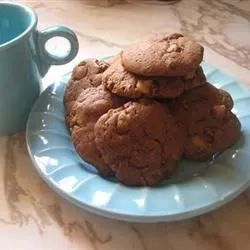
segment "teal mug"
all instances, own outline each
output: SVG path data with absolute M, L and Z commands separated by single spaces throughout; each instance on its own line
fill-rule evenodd
M 37 16 L 30 8 L 16 3 L 0 3 L 0 135 L 6 135 L 15 133 L 24 130 L 28 116 L 34 102 L 40 93 L 41 79 L 47 72 L 51 65 L 58 65 L 65 64 L 72 60 L 76 55 L 78 51 L 78 41 L 74 32 L 68 28 L 63 26 L 56 26 L 40 31 L 37 30 Z M 70 44 L 70 50 L 65 56 L 57 56 L 52 54 L 46 50 L 46 42 L 53 37 L 62 37 L 68 40 Z

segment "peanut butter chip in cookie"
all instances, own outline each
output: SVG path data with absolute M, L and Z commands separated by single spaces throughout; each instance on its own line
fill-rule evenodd
M 138 80 L 136 87 L 139 92 L 143 95 L 150 95 L 150 91 L 152 90 L 152 81 L 150 80 Z

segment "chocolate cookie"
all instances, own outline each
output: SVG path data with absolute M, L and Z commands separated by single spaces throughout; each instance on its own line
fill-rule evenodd
M 119 108 L 110 110 L 99 119 L 95 126 L 95 139 L 96 145 L 102 155 L 104 160 L 113 170 L 117 179 L 126 185 L 155 185 L 165 178 L 176 168 L 177 162 L 180 158 L 183 152 L 184 135 L 180 129 L 178 124 L 174 118 L 167 110 L 164 106 L 157 102 L 144 99 L 137 102 L 129 102 Z
M 76 100 L 79 95 L 84 89 L 95 86 L 95 87 L 100 85 L 101 83 L 101 75 L 108 67 L 110 65 L 103 61 L 99 61 L 95 59 L 91 59 L 93 60 L 88 60 L 80 62 L 74 69 L 71 77 L 65 91 L 64 100 L 66 110 L 67 112 L 68 106 L 72 105 L 72 103 L 71 102 Z
M 203 58 L 203 47 L 193 40 L 180 34 L 174 33 L 172 34 L 159 34 L 152 38 L 141 41 L 129 47 L 123 51 L 121 55 L 123 64 L 126 69 L 130 72 L 141 75 L 146 76 L 184 76 L 187 78 L 193 78 L 196 70 L 201 62 Z
M 73 142 L 77 151 L 82 158 L 88 162 L 93 164 L 103 176 L 108 176 L 112 174 L 112 171 L 108 165 L 104 162 L 100 153 L 97 149 L 95 144 L 94 127 L 97 120 L 110 109 L 118 107 L 125 103 L 123 99 L 113 95 L 108 91 L 104 89 L 105 88 L 101 85 L 98 87 L 91 87 L 82 91 L 82 92 L 74 103 L 69 111 L 67 118 L 66 118 L 72 134 L 71 134 Z
M 174 98 L 180 95 L 186 90 L 196 87 L 200 86 L 206 82 L 206 78 L 201 67 L 198 68 L 193 78 L 191 79 L 186 79 L 183 77 L 153 77 L 147 78 L 133 74 L 127 71 L 123 66 L 120 59 L 116 59 L 110 66 L 102 75 L 102 81 L 103 85 L 113 93 L 122 96 L 132 98 L 139 98 L 143 97 L 152 98 Z
M 188 92 L 174 100 L 169 105 L 170 110 L 174 115 L 184 126 L 187 132 L 187 138 L 185 146 L 184 155 L 187 158 L 197 160 L 207 159 L 215 154 L 215 153 L 220 152 L 231 146 L 239 138 L 240 132 L 240 123 L 236 116 L 231 111 L 233 104 L 231 96 L 226 92 L 216 88 L 208 83 L 207 84 Z

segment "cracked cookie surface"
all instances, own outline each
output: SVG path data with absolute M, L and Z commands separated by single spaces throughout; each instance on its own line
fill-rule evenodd
M 155 185 L 168 176 L 177 167 L 177 162 L 180 158 L 183 152 L 184 135 L 174 117 L 168 112 L 166 107 L 155 101 L 143 99 L 137 102 L 129 102 L 119 108 L 110 110 L 99 119 L 95 126 L 95 140 L 97 147 L 101 153 L 105 162 L 111 167 L 114 172 L 117 179 L 124 184 L 129 185 Z
M 125 49 L 121 54 L 122 62 L 126 70 L 135 74 L 146 76 L 185 76 L 188 78 L 192 78 L 198 66 L 201 62 L 203 58 L 203 47 L 193 40 L 189 38 L 177 33 L 171 34 L 158 34 L 153 38 L 149 38 L 139 42 Z
M 236 142 L 240 135 L 240 123 L 238 119 L 231 111 L 233 105 L 233 101 L 230 95 L 226 91 L 216 88 L 208 82 L 207 84 L 188 92 L 174 100 L 169 105 L 170 110 L 174 115 L 184 126 L 187 132 L 187 139 L 185 144 L 184 155 L 187 158 L 197 160 L 202 160 L 213 156 L 214 154 L 222 151 L 229 147 Z
M 147 78 L 136 75 L 129 72 L 124 68 L 119 58 L 117 58 L 103 74 L 102 77 L 102 81 L 103 85 L 113 93 L 121 96 L 138 99 L 143 97 L 152 98 L 174 98 L 182 94 L 183 92 L 199 86 L 206 83 L 206 78 L 201 67 L 197 69 L 193 78 L 191 79 L 186 79 L 183 77 L 155 77 Z

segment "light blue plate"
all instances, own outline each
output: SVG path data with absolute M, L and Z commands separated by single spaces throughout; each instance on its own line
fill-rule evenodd
M 121 220 L 144 222 L 173 221 L 196 216 L 214 209 L 233 199 L 249 186 L 250 180 L 250 90 L 238 83 L 233 79 L 212 66 L 203 63 L 204 70 L 210 82 L 230 92 L 235 102 L 234 111 L 240 119 L 242 126 L 242 136 L 236 145 L 211 161 L 202 163 L 187 161 L 182 161 L 176 174 L 168 181 L 157 187 L 128 188 L 112 180 L 106 180 L 97 175 L 94 167 L 84 162 L 75 151 L 65 124 L 63 98 L 65 86 L 70 74 L 65 75 L 61 80 L 44 91 L 34 106 L 29 118 L 27 126 L 27 142 L 29 153 L 36 169 L 44 180 L 56 191 L 66 199 L 87 210 L 104 216 Z

